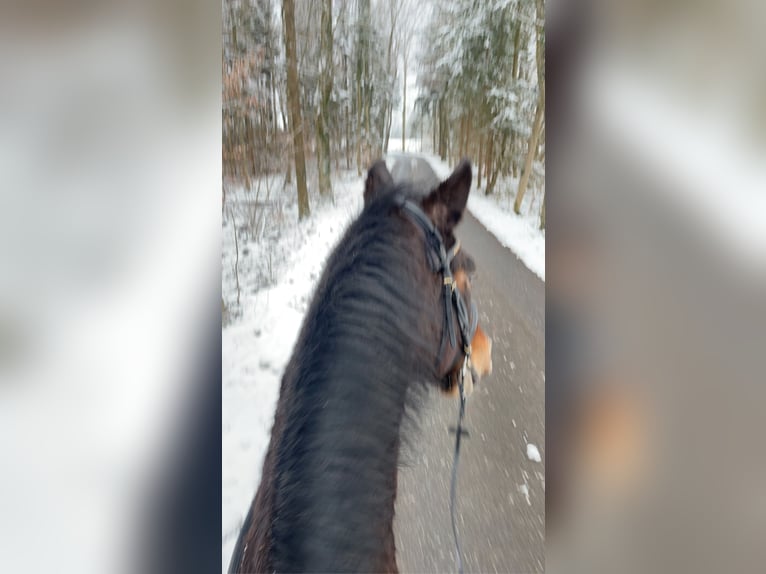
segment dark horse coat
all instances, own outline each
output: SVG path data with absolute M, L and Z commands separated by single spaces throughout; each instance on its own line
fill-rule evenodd
M 416 200 L 440 231 L 448 248 L 455 243 L 453 232 L 464 211 L 471 182 L 471 165 L 465 162 L 430 194 L 403 186 L 394 186 L 384 163 L 378 162 L 369 172 L 365 189 L 365 207 L 329 258 L 282 380 L 271 440 L 264 463 L 261 483 L 240 533 L 230 565 L 230 572 L 396 572 L 393 526 L 400 434 L 404 414 L 416 405 L 426 383 L 448 386 L 461 362 L 462 341 L 454 348 L 447 349 L 438 365 L 436 360 L 444 326 L 442 278 L 428 267 L 423 231 L 401 213 L 394 196 L 401 193 Z M 475 377 L 490 371 L 490 341 L 479 328 L 474 339 Z M 464 298 L 470 298 L 469 276 L 474 264 L 463 252 L 453 262 L 453 271 Z

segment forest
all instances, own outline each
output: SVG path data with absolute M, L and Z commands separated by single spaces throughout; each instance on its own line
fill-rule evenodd
M 231 190 L 255 191 L 254 209 L 271 205 L 276 195 L 289 192 L 297 203 L 299 220 L 310 216 L 312 204 L 333 197 L 333 174 L 352 169 L 359 174 L 391 148 L 411 150 L 410 140 L 419 140 L 416 151 L 433 153 L 452 165 L 465 155 L 474 162 L 477 188 L 519 214 L 523 208 L 536 212 L 541 230 L 545 227 L 545 48 L 543 0 L 223 0 L 223 204 Z M 526 194 L 533 194 L 533 201 L 523 204 Z M 272 182 L 262 193 L 262 181 Z

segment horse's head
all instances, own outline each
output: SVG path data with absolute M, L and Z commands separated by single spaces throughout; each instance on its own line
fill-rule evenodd
M 423 260 L 424 274 L 432 278 L 428 283 L 433 293 L 423 299 L 426 310 L 439 326 L 433 334 L 439 350 L 434 360 L 442 389 L 449 394 L 458 394 L 458 376 L 466 359 L 466 351 L 470 351 L 470 377 L 466 377 L 467 391 L 471 391 L 472 384 L 492 372 L 491 348 L 493 343 L 478 323 L 478 309 L 472 298 L 471 284 L 476 274 L 475 261 L 460 245 L 454 234 L 455 228 L 461 220 L 466 207 L 472 176 L 470 161 L 463 160 L 450 176 L 426 192 L 402 195 L 400 212 L 409 222 L 414 235 L 426 243 L 426 256 Z M 374 199 L 387 193 L 401 193 L 401 188 L 396 186 L 384 162 L 380 160 L 370 168 L 365 185 L 364 197 L 365 205 L 369 205 Z

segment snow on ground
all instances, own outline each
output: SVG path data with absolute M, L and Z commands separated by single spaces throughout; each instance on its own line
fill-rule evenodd
M 494 235 L 500 243 L 509 249 L 533 272 L 545 282 L 545 232 L 539 229 L 539 216 L 531 213 L 539 212 L 539 198 L 535 197 L 532 189 L 528 189 L 521 207 L 522 215 L 515 215 L 512 204 L 515 193 L 501 193 L 504 186 L 515 190 L 518 184 L 515 179 L 499 180 L 496 185 L 496 194 L 488 197 L 476 189 L 476 178 L 474 178 L 474 186 L 468 202 L 468 209 L 490 233 Z M 443 179 L 449 176 L 454 167 L 444 162 L 436 155 L 428 153 L 419 153 L 415 152 L 419 147 L 419 140 L 407 140 L 407 151 L 428 161 L 439 178 Z M 401 139 L 397 147 L 391 146 L 389 151 L 397 151 L 401 149 Z M 394 158 L 388 157 L 391 164 Z
M 529 269 L 545 281 L 545 236 L 544 231 L 539 230 L 539 218 L 535 215 L 517 215 L 510 209 L 506 212 L 492 197 L 488 197 L 474 191 L 469 197 L 468 206 L 469 211 L 497 238 L 500 243 L 515 253 Z M 524 204 L 528 198 L 524 200 L 521 213 L 525 213 Z
M 354 216 L 360 212 L 362 205 L 363 178 L 347 174 L 333 182 L 336 204 L 312 205 L 312 217 L 300 224 L 289 223 L 283 233 L 257 245 L 248 243 L 248 256 L 242 256 L 243 246 L 240 242 L 240 263 L 246 263 L 247 258 L 265 257 L 263 244 L 276 253 L 280 260 L 273 265 L 269 285 L 264 287 L 256 275 L 264 271 L 257 265 L 242 265 L 240 282 L 246 286 L 241 292 L 241 314 L 222 330 L 223 365 L 222 370 L 222 476 L 223 486 L 222 509 L 222 572 L 226 571 L 240 527 L 259 483 L 262 464 L 268 444 L 282 373 L 288 361 L 304 315 L 327 257 Z M 234 240 L 224 240 L 224 268 L 233 260 Z M 224 299 L 236 302 L 236 290 L 231 281 L 224 281 Z
M 539 450 L 536 445 L 531 443 L 527 443 L 526 448 L 526 452 L 528 460 L 535 462 L 541 462 L 542 460 Z
M 519 485 L 517 485 L 518 492 L 522 494 L 524 497 L 528 506 L 531 506 L 530 492 L 529 488 L 528 483 L 524 482 L 526 483 Z

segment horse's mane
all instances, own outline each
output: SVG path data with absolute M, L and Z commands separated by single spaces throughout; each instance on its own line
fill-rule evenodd
M 392 523 L 401 425 L 406 413 L 415 411 L 427 380 L 435 380 L 436 330 L 441 328 L 440 318 L 429 311 L 436 307 L 439 290 L 426 287 L 438 279 L 426 267 L 423 234 L 402 216 L 394 214 L 396 193 L 416 197 L 417 191 L 405 186 L 395 186 L 375 198 L 353 222 L 328 260 L 283 379 L 274 433 L 280 432 L 273 455 L 275 481 L 272 502 L 276 517 L 271 525 L 272 565 L 276 571 L 291 571 L 302 568 L 367 571 L 381 568 L 368 560 L 380 554 L 381 541 L 387 534 L 380 529 Z M 380 516 L 381 508 L 390 508 L 391 516 Z

